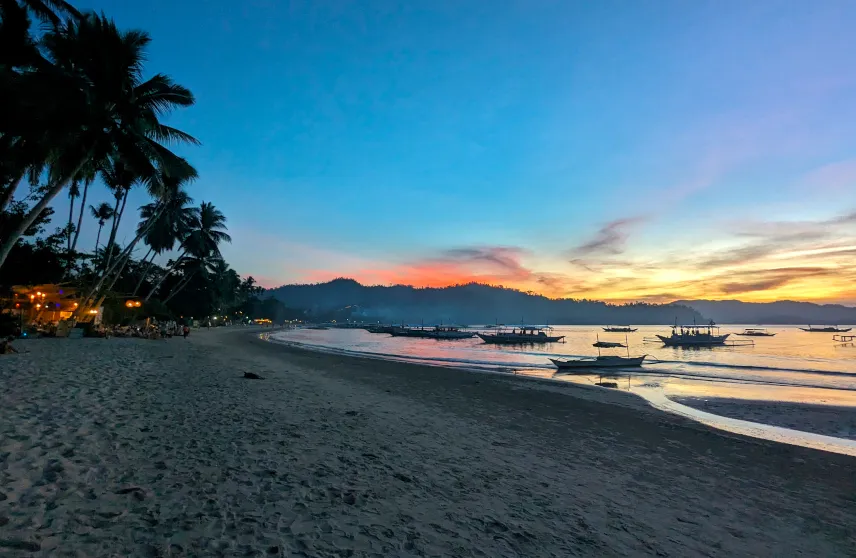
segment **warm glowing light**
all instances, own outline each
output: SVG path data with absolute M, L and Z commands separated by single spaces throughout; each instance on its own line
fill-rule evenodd
M 78 303 L 75 302 L 73 305 L 76 309 L 79 305 L 78 304 Z
M 97 314 L 98 312 L 99 311 L 94 309 L 89 311 L 90 314 Z
M 42 292 L 38 291 L 36 292 L 37 296 L 42 296 Z
M 39 309 L 41 308 L 41 304 L 36 304 L 36 308 Z
M 139 301 L 135 301 L 134 304 L 135 307 L 139 307 L 141 306 L 141 302 Z
M 31 302 L 34 298 L 34 295 L 31 294 L 30 297 Z

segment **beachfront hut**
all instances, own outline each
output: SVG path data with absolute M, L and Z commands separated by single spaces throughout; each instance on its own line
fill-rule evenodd
M 46 333 L 50 330 L 54 333 L 57 325 L 64 320 L 69 320 L 78 306 L 78 294 L 77 289 L 66 285 L 54 284 L 44 284 L 32 286 L 13 286 L 11 296 L 3 300 L 4 311 L 18 318 L 22 331 L 33 328 Z

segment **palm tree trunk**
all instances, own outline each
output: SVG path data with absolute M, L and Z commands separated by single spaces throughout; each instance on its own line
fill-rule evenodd
M 141 276 L 131 296 L 136 296 L 143 283 L 149 272 L 153 264 L 154 257 L 158 254 L 152 252 L 154 251 L 150 248 L 151 259 L 149 260 L 144 272 Z M 148 258 L 149 254 L 142 260 L 144 261 Z
M 195 275 L 196 271 L 192 271 L 173 291 L 163 302 L 165 304 L 181 291 L 190 281 L 193 276 Z
M 186 248 L 179 257 L 180 258 L 176 259 L 163 275 L 157 283 L 151 290 L 144 300 L 145 303 L 152 297 L 166 279 L 171 274 L 187 253 L 187 249 Z
M 68 220 L 67 229 L 67 251 L 70 257 L 72 238 L 72 227 L 74 204 L 74 196 L 70 196 L 70 203 Z
M 87 179 L 84 182 L 84 189 L 81 198 L 81 203 L 79 212 L 77 225 L 71 247 L 71 252 L 75 251 L 78 240 L 82 226 L 83 216 L 85 211 L 87 195 L 88 191 L 88 187 L 90 183 Z
M 56 196 L 67 186 L 71 179 L 67 178 L 56 181 L 50 188 L 40 201 L 33 207 L 0 247 L 0 269 L 2 267 L 15 244 Z M 76 169 L 67 176 L 71 177 L 77 175 L 86 163 L 88 161 L 84 158 Z
M 161 203 L 161 207 L 159 208 L 156 217 L 141 231 L 139 231 L 136 237 L 119 257 L 115 263 L 105 271 L 96 283 L 90 290 L 88 294 L 84 297 L 83 301 L 75 312 L 75 316 L 83 312 L 89 302 L 99 290 L 113 270 L 117 267 L 120 262 L 124 263 L 123 260 L 129 258 L 131 253 L 137 242 L 147 234 L 151 227 L 166 207 L 165 203 Z
M 119 269 L 108 286 L 104 289 L 102 294 L 100 298 L 92 307 L 97 308 L 101 306 L 106 298 L 107 294 L 113 287 L 121 275 L 130 259 L 131 258 L 127 258 Z
M 119 224 L 123 214 L 127 200 L 129 189 L 125 189 L 124 193 L 121 197 L 121 208 L 119 208 L 120 199 L 118 197 L 116 203 L 116 207 L 114 210 L 114 216 L 111 231 L 106 250 L 106 259 L 105 268 L 110 267 L 113 253 L 113 248 L 117 234 Z
M 97 251 L 98 245 L 100 241 L 100 235 L 104 224 L 103 222 L 99 222 L 99 226 L 96 241 L 94 252 L 95 254 Z
M 0 197 L 0 212 L 5 211 L 11 201 L 18 186 L 25 173 L 21 173 L 19 176 L 11 181 L 2 192 L 2 197 Z

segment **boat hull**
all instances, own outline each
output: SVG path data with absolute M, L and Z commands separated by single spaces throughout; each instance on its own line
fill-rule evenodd
M 565 338 L 563 336 L 540 336 L 534 335 L 530 336 L 512 335 L 506 335 L 484 334 L 479 333 L 478 335 L 485 343 L 504 344 L 538 344 L 558 342 Z
M 730 334 L 724 334 L 726 335 L 682 336 L 675 337 L 671 336 L 656 335 L 663 343 L 665 346 L 674 347 L 700 347 L 724 345 Z M 693 339 L 690 337 L 701 337 L 697 339 Z
M 447 340 L 468 339 L 473 337 L 476 335 L 474 333 L 466 332 L 440 332 L 438 333 L 430 332 L 423 336 L 429 338 L 440 340 Z
M 851 331 L 852 328 L 846 328 L 842 329 L 834 328 L 798 328 L 805 332 L 826 333 L 845 333 Z
M 613 328 L 606 327 L 602 328 L 604 332 L 620 333 L 624 333 L 635 332 L 639 329 L 635 328 Z
M 613 368 L 641 367 L 647 355 L 639 357 L 599 357 L 592 359 L 583 359 L 563 361 L 556 359 L 550 359 L 553 364 L 560 370 L 593 370 Z

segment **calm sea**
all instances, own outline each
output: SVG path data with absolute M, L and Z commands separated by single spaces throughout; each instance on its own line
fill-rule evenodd
M 775 337 L 741 337 L 733 335 L 730 340 L 754 340 L 754 346 L 721 347 L 700 349 L 670 348 L 649 340 L 656 334 L 670 334 L 670 328 L 661 326 L 642 326 L 635 332 L 627 334 L 607 333 L 594 326 L 556 326 L 553 333 L 566 336 L 564 342 L 532 346 L 500 346 L 484 343 L 478 338 L 450 341 L 394 337 L 356 329 L 290 330 L 274 333 L 272 339 L 310 349 L 410 362 L 526 375 L 580 383 L 598 382 L 598 375 L 573 376 L 557 373 L 548 359 L 598 355 L 592 345 L 596 340 L 626 342 L 631 355 L 649 354 L 644 368 L 631 371 L 633 378 L 624 377 L 619 383 L 621 389 L 629 389 L 646 398 L 654 405 L 731 431 L 838 451 L 838 438 L 806 434 L 804 441 L 791 431 L 769 427 L 758 433 L 756 424 L 718 417 L 675 403 L 674 398 L 693 397 L 822 404 L 856 408 L 856 346 L 834 343 L 832 334 L 803 332 L 792 326 L 768 327 Z M 856 452 L 856 441 L 842 441 L 848 453 Z M 627 354 L 627 349 L 603 349 L 603 354 Z M 743 326 L 722 327 L 721 333 L 743 331 Z

